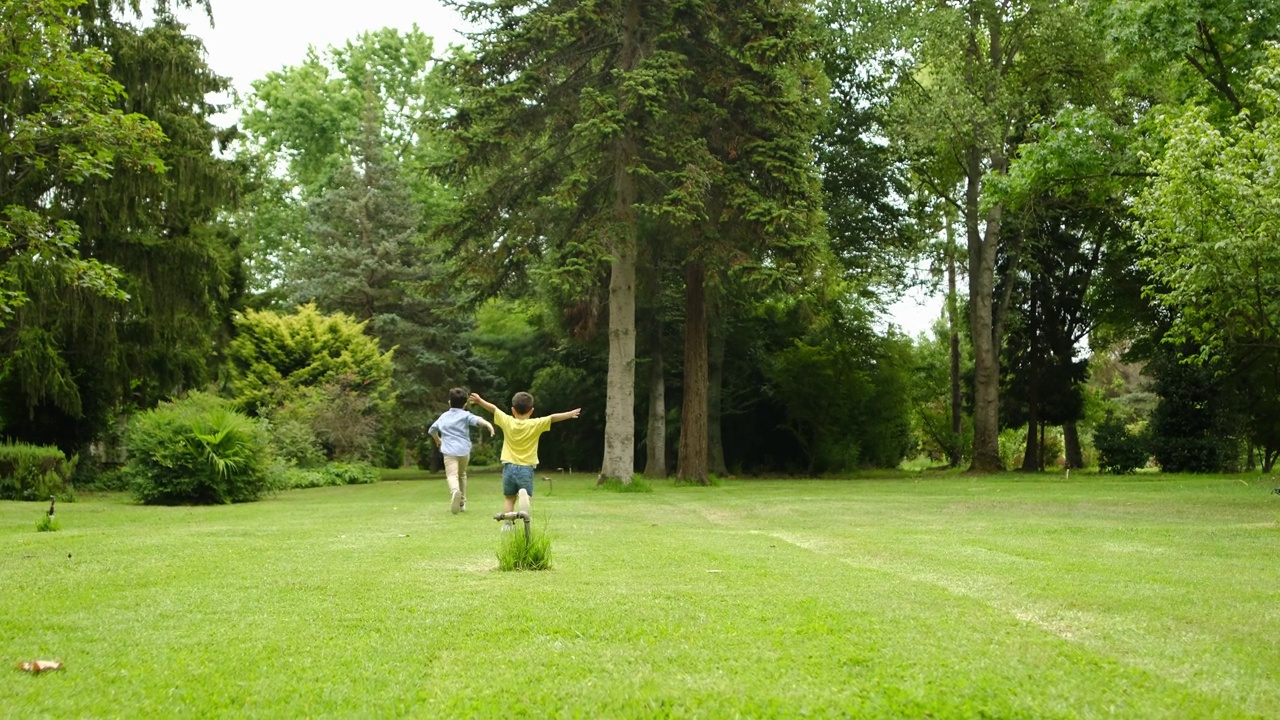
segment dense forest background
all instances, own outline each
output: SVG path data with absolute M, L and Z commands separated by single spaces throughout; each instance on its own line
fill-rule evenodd
M 581 420 L 557 425 L 540 453 L 545 467 L 707 482 L 718 474 L 814 475 L 914 462 L 979 470 L 1158 466 L 1171 473 L 1271 469 L 1280 448 L 1280 108 L 1280 0 L 901 0 L 461 1 L 453 4 L 474 29 L 466 46 L 440 47 L 418 27 L 369 31 L 267 74 L 236 102 L 237 123 L 219 126 L 216 99 L 229 86 L 175 12 L 193 6 L 217 18 L 217 0 L 0 0 L 0 433 L 7 441 L 57 446 L 87 479 L 120 465 L 143 414 L 184 402 L 254 420 L 281 467 L 306 468 L 336 461 L 437 466 L 426 429 L 460 385 L 504 407 L 516 390 L 533 392 L 539 415 L 582 406 Z M 888 306 L 919 284 L 946 299 L 933 331 L 910 338 L 883 322 Z M 495 461 L 498 448 L 478 437 L 474 462 Z

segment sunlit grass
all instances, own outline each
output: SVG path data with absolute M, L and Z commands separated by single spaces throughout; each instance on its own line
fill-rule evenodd
M 499 475 L 472 474 L 467 514 L 449 515 L 442 477 L 295 491 L 253 504 L 195 508 L 136 506 L 123 495 L 85 495 L 58 508 L 59 533 L 35 532 L 39 503 L 0 502 L 0 659 L 10 667 L 31 659 L 60 659 L 66 669 L 38 677 L 12 670 L 0 687 L 0 715 L 16 717 L 652 717 L 1215 718 L 1280 717 L 1280 613 L 1276 483 L 1257 478 L 971 476 L 927 473 L 869 475 L 847 480 L 724 480 L 720 487 L 681 487 L 654 481 L 652 494 L 598 492 L 594 476 L 556 474 L 553 495 L 540 479 L 532 506 L 535 522 L 554 526 L 555 564 L 545 573 L 499 573 Z

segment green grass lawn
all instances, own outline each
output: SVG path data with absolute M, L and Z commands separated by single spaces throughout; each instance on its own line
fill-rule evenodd
M 62 659 L 65 670 L 38 676 L 7 669 L 0 684 L 0 717 L 584 717 L 1221 718 L 1280 717 L 1280 500 L 1260 478 L 1057 477 L 882 474 L 850 480 L 729 481 L 707 489 L 656 483 L 653 494 L 596 491 L 593 477 L 556 475 L 552 493 L 540 480 L 533 506 L 536 527 L 552 537 L 553 569 L 534 573 L 497 572 L 499 476 L 473 475 L 468 514 L 451 516 L 442 477 L 406 474 L 380 484 L 294 491 L 253 504 L 217 507 L 142 507 L 119 495 L 88 495 L 58 507 L 59 532 L 35 532 L 43 504 L 0 502 L 0 659 L 11 667 L 27 659 Z

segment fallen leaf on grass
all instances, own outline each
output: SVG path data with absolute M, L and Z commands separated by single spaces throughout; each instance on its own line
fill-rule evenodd
M 24 662 L 18 664 L 17 668 L 20 670 L 33 673 L 39 673 L 49 671 L 55 671 L 63 668 L 63 663 L 58 660 L 33 660 Z

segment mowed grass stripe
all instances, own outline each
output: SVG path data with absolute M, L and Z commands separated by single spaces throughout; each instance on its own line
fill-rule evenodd
M 212 508 L 144 508 L 110 495 L 60 507 L 62 532 L 34 533 L 35 504 L 0 503 L 0 580 L 7 591 L 0 600 L 0 645 L 7 660 L 60 656 L 68 670 L 39 679 L 15 673 L 0 691 L 0 706 L 19 708 L 23 716 L 260 716 L 797 717 L 801 716 L 910 717 L 1268 717 L 1280 713 L 1273 667 L 1279 667 L 1275 505 L 1260 486 L 1224 479 L 1065 482 L 1015 477 L 872 478 L 843 481 L 732 481 L 713 489 L 659 486 L 651 495 L 597 492 L 591 478 L 562 476 L 534 497 L 535 527 L 552 535 L 553 571 L 499 574 L 496 568 L 498 491 L 496 476 L 473 475 L 467 514 L 450 516 L 439 479 L 290 492 L 257 504 Z

